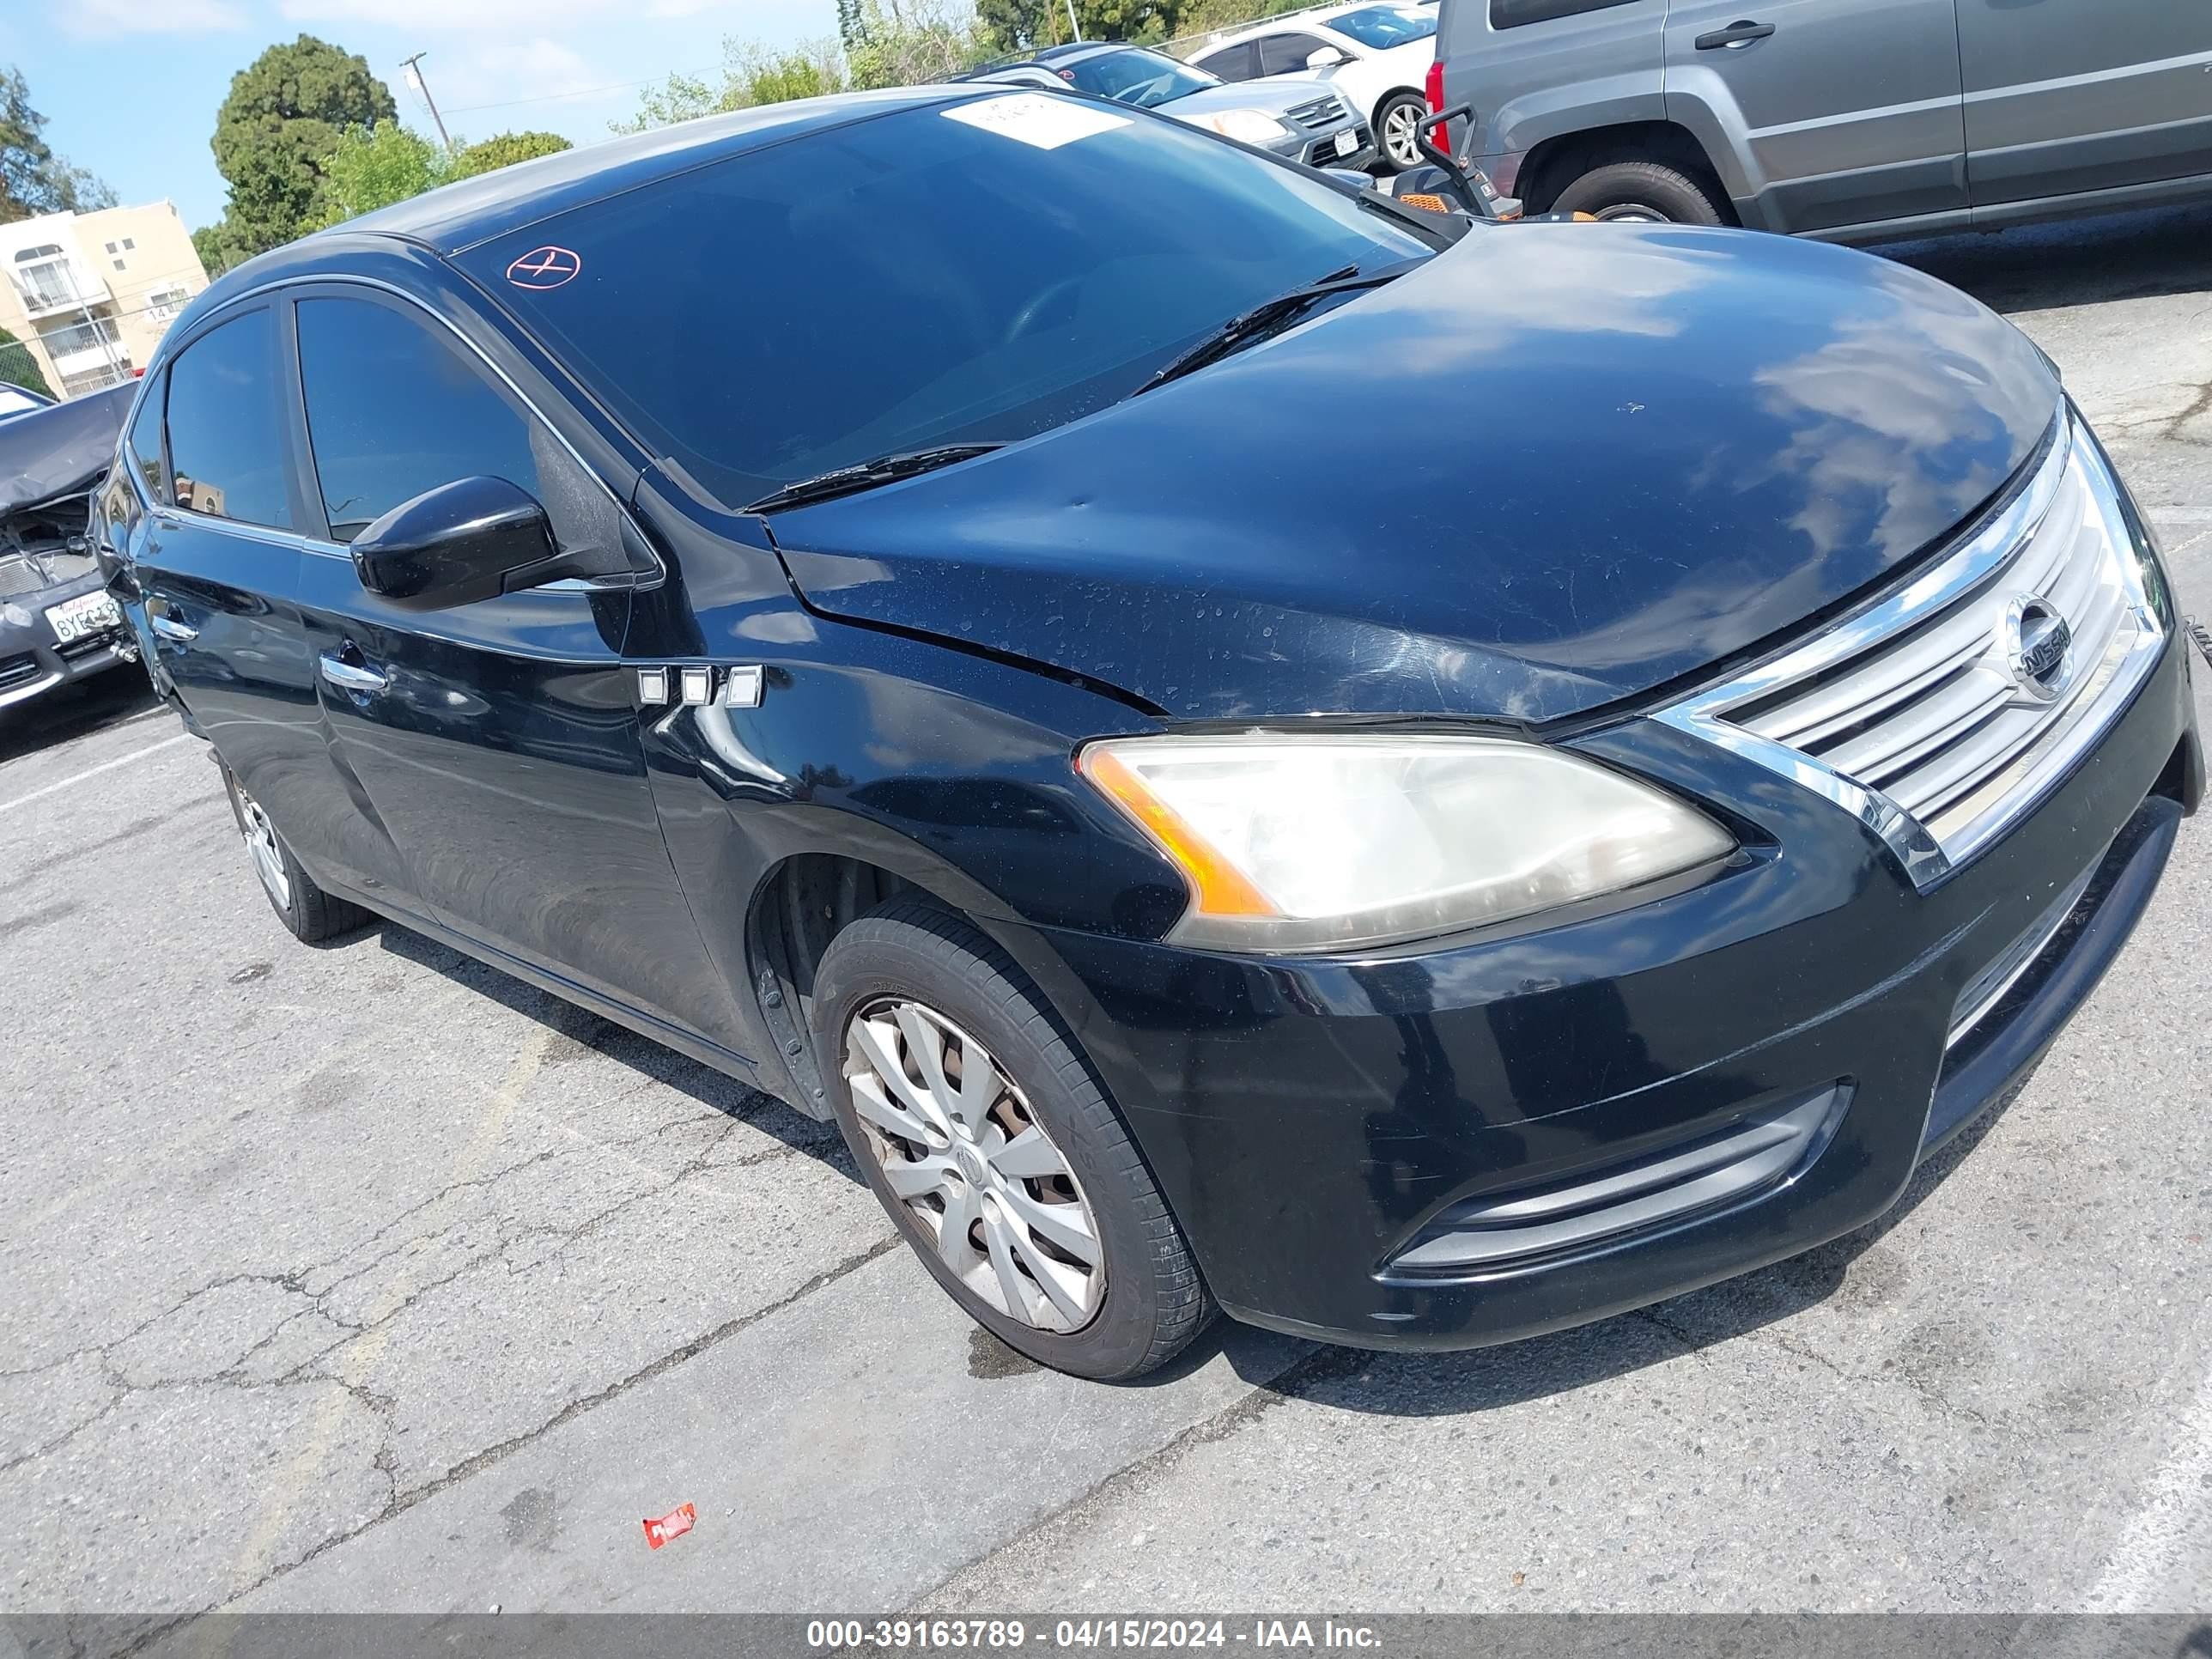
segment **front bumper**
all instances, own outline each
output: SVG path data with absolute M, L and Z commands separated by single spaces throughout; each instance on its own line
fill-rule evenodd
M 1371 133 L 1364 122 L 1357 122 L 1317 136 L 1301 130 L 1269 148 L 1285 158 L 1316 167 L 1361 168 L 1371 165 L 1378 156 Z M 1347 151 L 1340 149 L 1340 139 L 1348 134 L 1353 141 L 1353 148 Z
M 44 614 L 47 609 L 103 587 L 103 578 L 96 572 L 34 592 L 14 596 L 5 602 L 5 615 L 0 617 L 0 709 L 24 703 L 77 679 L 137 659 L 137 650 L 127 623 L 101 634 L 64 644 L 58 641 Z
M 1894 1202 L 1925 1152 L 1956 1133 L 2037 1058 L 2108 965 L 2146 905 L 2203 775 L 2183 643 L 2172 635 L 2134 700 L 2068 779 L 1999 842 L 1924 894 L 1856 817 L 1733 755 L 1648 722 L 1580 739 L 1586 751 L 1736 808 L 1742 851 L 1724 867 L 1662 897 L 1510 936 L 1358 960 L 1248 960 L 1072 933 L 1028 929 L 1008 941 L 1057 1001 L 1103 1075 L 1224 1308 L 1249 1322 L 1367 1346 L 1462 1348 L 1538 1334 L 1629 1310 L 1790 1256 L 1865 1224 Z M 1631 1224 L 1500 1237 L 1498 1229 L 1649 1196 L 1656 1176 L 1734 1146 L 1772 1146 L 1792 1123 L 1802 1156 L 1775 1170 L 1739 1161 L 1692 1211 L 1622 1210 Z

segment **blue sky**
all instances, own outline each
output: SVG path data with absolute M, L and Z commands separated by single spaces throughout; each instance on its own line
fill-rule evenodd
M 457 140 L 527 127 L 556 131 L 581 143 L 606 136 L 609 119 L 633 112 L 641 85 L 676 70 L 712 76 L 727 34 L 780 46 L 835 33 L 835 0 L 64 0 L 45 5 L 9 4 L 0 11 L 0 63 L 15 63 L 27 77 L 33 106 L 49 118 L 45 136 L 56 152 L 106 178 L 125 203 L 173 199 L 188 226 L 198 228 L 221 216 L 225 192 L 208 143 L 232 76 L 270 44 L 307 32 L 362 55 L 392 88 L 403 121 L 428 135 L 431 125 L 421 100 L 405 83 L 398 59 L 420 51 L 429 88 Z

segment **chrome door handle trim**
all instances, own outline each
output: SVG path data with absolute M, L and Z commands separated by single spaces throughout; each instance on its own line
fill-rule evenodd
M 189 643 L 198 639 L 199 630 L 178 620 L 164 612 L 149 610 L 148 615 L 149 625 L 153 632 L 162 638 L 179 643 Z
M 348 662 L 337 656 L 324 653 L 319 659 L 322 678 L 333 685 L 349 691 L 365 693 L 379 693 L 386 690 L 389 683 L 387 675 L 375 670 Z

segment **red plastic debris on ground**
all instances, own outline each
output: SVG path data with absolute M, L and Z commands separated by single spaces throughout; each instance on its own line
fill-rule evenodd
M 645 1519 L 642 1522 L 647 1543 L 656 1552 L 670 1540 L 691 1530 L 696 1522 L 696 1509 L 692 1503 L 685 1503 L 665 1516 Z

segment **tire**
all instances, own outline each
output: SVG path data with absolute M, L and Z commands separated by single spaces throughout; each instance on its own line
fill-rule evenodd
M 1014 1350 L 1050 1368 L 1102 1382 L 1134 1378 L 1166 1364 L 1210 1322 L 1216 1311 L 1185 1239 L 1089 1064 L 1012 959 L 961 917 L 902 898 L 862 916 L 835 937 L 816 973 L 813 1007 L 817 1051 L 839 1127 L 871 1188 L 929 1272 L 974 1320 Z M 993 1073 L 971 1103 L 952 1071 L 970 1073 L 978 1053 Z M 902 1084 L 885 1081 L 889 1067 L 902 1071 Z
M 319 944 L 357 931 L 376 919 L 368 909 L 323 890 L 299 864 L 269 820 L 226 766 L 221 769 L 234 818 L 251 864 L 275 913 L 289 933 L 302 943 Z
M 1719 226 L 1728 222 L 1728 216 L 1709 187 L 1681 170 L 1654 161 L 1624 161 L 1600 167 L 1580 176 L 1559 194 L 1548 210 L 1557 213 L 1585 212 L 1602 220 L 1659 222 L 1703 226 Z
M 1417 149 L 1411 149 L 1404 158 L 1395 153 L 1390 135 L 1394 115 L 1404 117 L 1408 120 L 1407 143 L 1412 144 L 1411 132 L 1429 112 L 1425 97 L 1417 93 L 1401 90 L 1389 94 L 1376 106 L 1372 118 L 1372 129 L 1382 162 L 1394 175 L 1413 167 L 1429 164 Z

